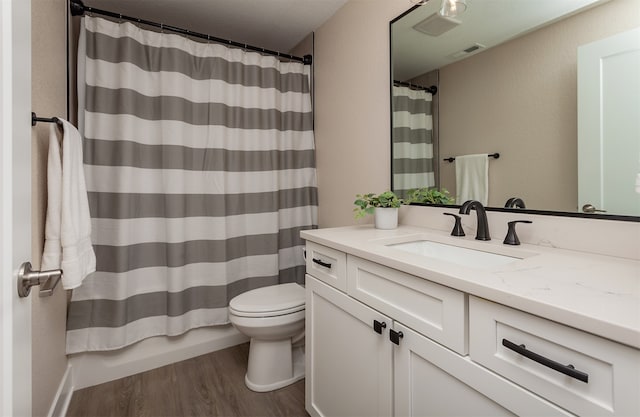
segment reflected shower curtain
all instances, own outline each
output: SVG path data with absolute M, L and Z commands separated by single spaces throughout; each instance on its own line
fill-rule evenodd
M 116 23 L 100 18 L 84 17 L 79 49 L 79 126 L 84 138 L 84 159 L 98 269 L 73 294 L 67 319 L 67 353 L 116 349 L 154 335 L 178 335 L 194 328 L 228 323 L 227 307 L 231 298 L 250 289 L 287 282 L 304 283 L 303 243 L 299 231 L 317 227 L 317 197 L 314 146 L 308 76 L 309 67 L 215 44 L 199 43 L 177 35 L 147 31 L 129 23 Z
M 406 198 L 409 190 L 419 188 L 435 186 L 433 151 L 433 143 L 432 94 L 423 90 L 415 90 L 402 86 L 393 86 L 393 129 L 392 136 L 393 156 L 392 167 L 394 192 L 402 198 Z

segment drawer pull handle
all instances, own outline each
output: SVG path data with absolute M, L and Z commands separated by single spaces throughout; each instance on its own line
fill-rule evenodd
M 331 263 L 327 263 L 322 261 L 322 260 L 316 258 L 312 258 L 313 262 L 319 265 L 329 269 L 331 268 Z
M 404 338 L 402 337 L 404 336 L 402 331 L 397 332 L 392 329 L 390 329 L 390 333 L 389 335 L 390 341 L 397 345 L 399 345 L 400 339 Z
M 559 372 L 586 383 L 588 383 L 588 374 L 580 371 L 576 370 L 574 366 L 570 364 L 568 365 L 564 365 L 529 350 L 527 350 L 525 344 L 518 345 L 506 339 L 502 339 L 502 345 L 509 349 L 534 361 L 545 366 L 553 369 Z
M 386 324 L 385 322 L 381 322 L 377 320 L 374 320 L 373 323 L 373 327 L 375 332 L 379 334 L 382 334 L 383 330 L 386 328 Z

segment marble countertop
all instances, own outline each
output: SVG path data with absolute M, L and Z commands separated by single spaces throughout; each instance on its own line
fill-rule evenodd
M 505 305 L 640 349 L 640 261 L 561 249 L 524 244 L 517 246 L 504 245 L 501 240 L 475 241 L 474 236 L 452 237 L 446 232 L 412 226 L 400 226 L 394 230 L 378 230 L 369 225 L 302 231 L 301 238 L 323 245 L 480 297 Z M 490 267 L 467 267 L 453 263 L 410 253 L 388 245 L 417 240 L 428 240 L 521 258 L 505 265 Z

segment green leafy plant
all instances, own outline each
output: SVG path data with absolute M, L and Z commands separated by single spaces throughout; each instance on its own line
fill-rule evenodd
M 447 190 L 443 188 L 439 190 L 435 188 L 423 187 L 425 188 L 414 189 L 409 191 L 409 195 L 408 202 L 413 203 L 446 204 L 454 204 L 454 198 L 452 198 Z
M 375 208 L 397 208 L 406 203 L 403 199 L 398 198 L 396 194 L 391 191 L 387 191 L 378 195 L 371 193 L 362 195 L 357 193 L 354 203 L 357 207 L 353 210 L 355 214 L 353 215 L 356 219 L 364 217 L 365 215 L 374 213 Z

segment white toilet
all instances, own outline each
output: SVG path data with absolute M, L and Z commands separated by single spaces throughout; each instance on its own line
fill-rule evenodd
M 296 382 L 304 377 L 304 337 L 305 315 L 305 290 L 300 284 L 288 283 L 255 289 L 236 296 L 230 302 L 229 309 L 230 321 L 239 331 L 251 338 L 247 372 L 245 378 L 245 383 L 249 389 L 259 392 L 271 391 Z

